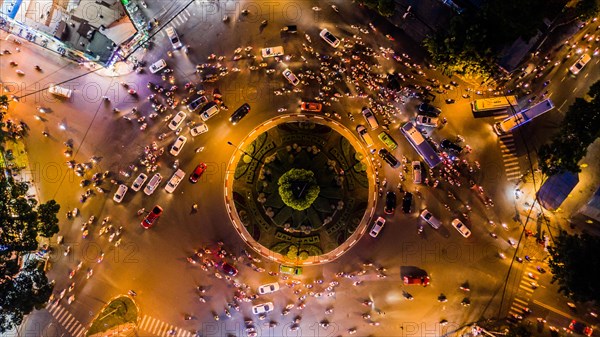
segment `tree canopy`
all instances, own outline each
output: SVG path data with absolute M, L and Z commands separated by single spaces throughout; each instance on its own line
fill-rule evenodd
M 43 268 L 43 264 L 35 258 L 23 263 L 24 256 L 28 253 L 35 251 L 38 246 L 37 235 L 48 237 L 58 232 L 58 220 L 56 215 L 61 207 L 53 200 L 39 205 L 35 199 L 26 197 L 29 187 L 28 183 L 15 181 L 10 174 L 4 174 L 5 167 L 0 175 L 0 333 L 3 333 L 21 324 L 23 317 L 35 309 L 41 308 L 48 300 L 52 292 L 53 284 L 49 283 Z M 8 105 L 7 97 L 3 95 L 0 99 L 0 139 L 0 145 L 4 145 L 5 135 L 3 122 Z
M 578 301 L 600 301 L 600 287 L 597 280 L 590 271 L 600 270 L 600 237 L 591 235 L 586 233 L 573 235 L 570 235 L 562 231 L 556 239 L 553 246 L 548 247 L 550 255 L 549 266 L 553 275 L 553 281 L 557 281 L 559 285 L 559 292 L 572 299 Z
M 512 43 L 520 37 L 527 41 L 531 39 L 542 25 L 543 19 L 547 17 L 553 17 L 564 5 L 566 1 L 562 0 L 526 0 L 492 0 L 487 2 L 479 9 L 466 12 L 453 18 L 448 30 L 441 30 L 423 42 L 429 53 L 433 64 L 441 68 L 448 74 L 457 74 L 469 77 L 481 77 L 486 78 L 494 74 L 496 56 L 503 47 Z M 535 11 L 523 10 L 527 8 L 536 8 Z
M 550 143 L 542 145 L 538 150 L 539 164 L 543 173 L 549 176 L 559 173 L 568 171 L 576 173 L 580 172 L 579 161 L 587 154 L 587 149 L 600 135 L 600 80 L 591 86 L 588 92 L 588 96 L 592 99 L 588 101 L 582 98 L 576 98 L 575 101 L 569 108 L 565 115 L 559 132 L 552 137 Z
M 291 169 L 280 177 L 278 183 L 279 186 L 278 190 L 282 200 L 286 205 L 296 210 L 304 210 L 311 206 L 320 193 L 320 188 L 316 180 L 312 171 L 301 169 Z
M 379 14 L 385 17 L 389 17 L 393 15 L 395 11 L 395 0 L 359 0 L 358 2 L 366 6 L 367 8 L 378 11 Z

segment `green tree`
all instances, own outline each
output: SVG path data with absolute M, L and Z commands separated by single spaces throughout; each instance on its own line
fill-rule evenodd
M 553 275 L 553 281 L 557 281 L 559 285 L 559 292 L 572 299 L 578 301 L 600 301 L 600 287 L 596 278 L 591 276 L 590 271 L 600 270 L 600 237 L 591 235 L 586 233 L 580 234 L 570 235 L 562 231 L 556 239 L 553 246 L 549 247 L 550 256 L 549 265 Z
M 5 126 L 4 119 L 6 112 L 8 109 L 8 97 L 5 95 L 0 95 L 0 145 L 4 143 L 7 137 L 6 138 L 7 135 L 4 129 Z
M 579 0 L 575 7 L 575 12 L 582 20 L 586 20 L 590 19 L 594 17 L 599 13 L 600 9 L 600 5 L 598 0 Z
M 377 11 L 381 15 L 385 17 L 389 17 L 393 15 L 395 11 L 395 0 L 359 0 L 359 3 L 363 4 L 368 8 Z
M 314 201 L 318 196 L 320 192 L 320 188 L 312 171 L 301 169 L 291 169 L 280 177 L 278 181 L 278 191 L 282 200 L 287 206 L 300 211 L 306 209 L 311 206 Z
M 55 200 L 51 200 L 43 204 L 39 205 L 38 210 L 38 231 L 41 236 L 46 237 L 50 237 L 59 232 L 58 219 L 56 215 L 60 209 L 60 205 L 55 202 Z
M 49 283 L 45 274 L 37 262 L 30 262 L 21 267 L 18 263 L 25 253 L 31 252 L 37 249 L 38 243 L 36 239 L 39 234 L 40 223 L 44 223 L 43 227 L 47 234 L 56 230 L 54 220 L 59 207 L 55 202 L 51 201 L 41 206 L 36 210 L 37 202 L 33 199 L 26 198 L 28 183 L 16 182 L 9 176 L 1 175 L 0 180 L 0 333 L 3 333 L 21 323 L 24 316 L 30 313 L 34 309 L 39 309 L 47 302 L 51 294 L 53 285 Z M 42 219 L 38 212 L 44 214 Z

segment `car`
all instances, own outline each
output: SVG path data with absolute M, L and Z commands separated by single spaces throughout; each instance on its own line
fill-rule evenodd
M 302 267 L 294 266 L 280 265 L 279 270 L 280 273 L 284 274 L 297 275 L 301 275 L 303 271 Z
M 144 173 L 140 173 L 136 179 L 134 181 L 131 186 L 131 189 L 134 191 L 139 191 L 147 179 L 149 177 Z
M 591 60 L 591 56 L 588 54 L 583 54 L 576 62 L 574 65 L 569 68 L 569 70 L 573 75 L 577 75 L 589 62 Z
M 269 312 L 274 310 L 274 305 L 272 302 L 268 302 L 266 303 L 255 305 L 252 308 L 252 310 L 253 314 L 257 315 Z
M 215 115 L 220 111 L 219 107 L 217 103 L 213 101 L 212 101 L 208 103 L 201 109 L 200 115 L 202 120 L 206 122 L 207 120 L 211 118 Z
M 447 139 L 443 139 L 440 144 L 440 147 L 445 150 L 449 151 L 453 151 L 457 153 L 461 153 L 463 149 L 462 147 L 455 143 Z
M 168 125 L 170 129 L 174 131 L 178 129 L 180 127 L 187 116 L 187 114 L 181 111 L 179 111 L 173 118 Z
M 395 210 L 396 204 L 396 194 L 392 191 L 388 191 L 386 194 L 386 200 L 385 204 L 384 211 L 387 214 L 393 214 Z
M 340 44 L 340 40 L 331 33 L 326 29 L 322 29 L 320 33 L 320 37 L 324 40 L 330 45 L 335 48 L 337 48 Z
M 152 210 L 148 213 L 141 223 L 141 225 L 144 229 L 148 229 L 152 227 L 156 221 L 162 214 L 163 210 L 159 205 L 155 205 Z
M 208 102 L 208 98 L 204 95 L 200 96 L 201 97 L 196 98 L 190 102 L 187 106 L 188 110 L 191 112 L 195 111 L 196 110 L 203 104 Z
M 165 68 L 167 65 L 166 61 L 163 59 L 161 59 L 150 65 L 149 69 L 152 74 L 154 74 Z
M 171 193 L 173 193 L 181 181 L 185 177 L 185 173 L 182 169 L 177 169 L 177 170 L 169 180 L 166 185 L 165 188 L 166 192 Z
M 241 119 L 247 115 L 247 114 L 251 109 L 249 103 L 245 103 L 237 109 L 235 111 L 230 117 L 229 120 L 233 125 L 236 125 Z
M 316 112 L 321 112 L 322 110 L 322 105 L 321 103 L 311 102 L 302 102 L 301 105 L 301 110 L 305 111 Z
M 374 147 L 374 143 L 371 137 L 368 133 L 366 128 L 362 125 L 357 125 L 356 130 L 358 134 L 362 140 L 370 150 L 371 153 L 375 153 L 376 149 Z
M 438 219 L 434 217 L 432 213 L 426 209 L 421 212 L 420 217 L 432 227 L 435 229 L 439 229 L 441 227 L 441 223 Z
M 297 86 L 300 82 L 300 81 L 296 76 L 296 75 L 292 73 L 290 69 L 285 69 L 282 73 L 283 75 L 292 85 Z
M 382 217 L 378 217 L 375 221 L 373 225 L 369 234 L 371 237 L 375 238 L 378 236 L 382 229 L 385 224 L 386 220 Z
M 592 336 L 593 332 L 593 328 L 588 326 L 585 324 L 581 322 L 577 322 L 576 320 L 572 320 L 570 324 L 569 323 L 568 331 L 573 332 L 587 336 Z
M 207 167 L 205 163 L 199 163 L 189 177 L 190 182 L 195 183 L 197 182 L 202 175 L 204 171 L 205 171 Z
M 379 126 L 378 122 L 376 118 L 371 109 L 367 107 L 363 107 L 361 112 L 364 118 L 371 129 L 372 130 L 376 130 Z
M 435 117 L 432 117 L 424 115 L 417 115 L 416 119 L 415 121 L 417 125 L 429 127 L 436 127 L 438 126 L 439 118 Z
M 403 276 L 403 283 L 407 285 L 411 285 L 416 284 L 426 286 L 430 284 L 430 280 L 429 276 Z
M 152 195 L 162 180 L 162 175 L 161 177 L 160 173 L 156 173 L 150 180 L 149 182 L 144 189 L 144 193 L 147 195 Z
M 126 185 L 122 184 L 120 184 L 118 188 L 113 197 L 113 200 L 118 203 L 120 203 L 123 199 L 127 191 L 128 191 L 128 187 Z
M 390 153 L 390 152 L 385 149 L 380 149 L 379 152 L 379 156 L 385 161 L 393 168 L 395 168 L 399 167 L 400 164 L 397 158 Z
M 403 198 L 402 204 L 402 208 L 403 212 L 408 214 L 409 213 L 411 212 L 412 202 L 412 193 L 408 192 L 405 192 Z
M 271 57 L 280 56 L 284 55 L 284 50 L 282 46 L 277 46 L 275 47 L 269 47 L 261 49 L 261 54 L 263 58 L 267 58 Z
M 199 124 L 191 129 L 190 128 L 190 133 L 192 137 L 194 137 L 204 133 L 208 131 L 208 127 L 207 124 L 203 123 L 201 123 Z
M 433 106 L 427 103 L 421 103 L 418 108 L 419 111 L 424 114 L 430 116 L 435 117 L 439 116 L 442 112 L 439 108 Z
M 220 262 L 215 263 L 215 265 L 220 271 L 229 276 L 233 277 L 237 275 L 238 271 L 237 269 L 228 263 L 224 261 L 220 261 Z
M 187 142 L 187 138 L 184 136 L 179 136 L 171 147 L 170 150 L 170 154 L 174 156 L 177 156 L 180 152 L 182 148 L 186 143 Z
M 415 184 L 419 184 L 422 183 L 422 169 L 421 162 L 419 161 L 413 161 L 411 164 L 413 172 L 413 181 Z
M 392 151 L 396 149 L 398 146 L 397 142 L 386 132 L 384 131 L 378 135 L 378 138 L 385 144 L 388 149 Z
M 172 45 L 173 49 L 179 49 L 183 47 L 183 46 L 177 33 L 173 27 L 166 27 L 165 31 Z
M 463 237 L 467 238 L 471 235 L 471 231 L 458 219 L 454 219 L 451 223 L 454 228 L 456 228 Z
M 258 294 L 265 294 L 272 293 L 280 289 L 279 283 L 275 282 L 272 283 L 270 283 L 262 285 L 258 288 Z

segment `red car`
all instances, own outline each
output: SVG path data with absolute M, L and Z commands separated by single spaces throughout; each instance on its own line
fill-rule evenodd
M 215 265 L 218 269 L 227 275 L 233 277 L 237 275 L 238 271 L 237 269 L 226 262 L 224 261 L 219 261 L 221 262 L 217 262 Z
M 412 284 L 416 284 L 425 286 L 429 285 L 431 279 L 427 276 L 404 276 L 403 278 L 404 284 L 410 285 Z
M 189 179 L 191 183 L 196 183 L 203 173 L 207 167 L 206 164 L 202 163 L 200 163 L 194 170 L 190 175 Z
M 148 214 L 141 223 L 141 226 L 146 229 L 148 229 L 153 226 L 155 222 L 161 215 L 163 211 L 163 210 L 159 205 L 155 205 L 151 212 L 148 213 Z
M 317 112 L 321 112 L 322 108 L 322 104 L 321 103 L 309 102 L 302 102 L 301 106 L 301 110 L 306 111 Z

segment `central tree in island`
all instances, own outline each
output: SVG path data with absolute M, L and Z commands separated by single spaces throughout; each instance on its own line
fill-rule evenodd
M 320 188 L 316 180 L 312 171 L 303 169 L 295 169 L 291 169 L 281 176 L 278 181 L 278 192 L 283 202 L 288 206 L 296 210 L 301 211 L 310 207 L 318 196 L 320 192 Z

